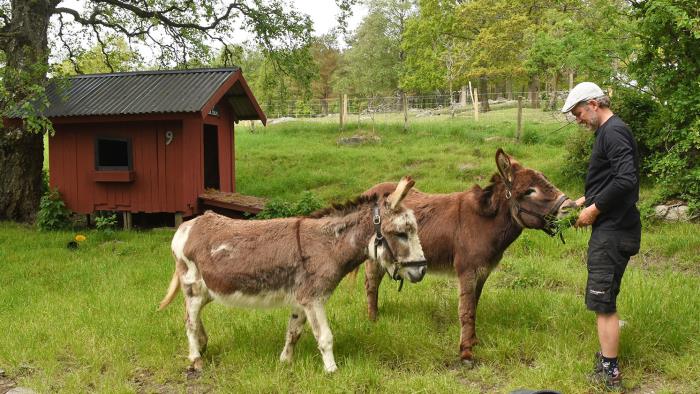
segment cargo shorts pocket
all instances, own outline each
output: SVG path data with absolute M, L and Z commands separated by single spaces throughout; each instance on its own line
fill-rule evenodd
M 614 276 L 614 272 L 610 271 L 593 271 L 588 273 L 588 278 L 586 290 L 586 300 L 588 305 L 599 304 L 607 304 L 611 302 L 612 298 L 612 287 Z
M 589 244 L 587 268 L 588 268 L 588 275 L 585 298 L 587 306 L 591 309 L 596 310 L 600 309 L 601 304 L 606 305 L 611 303 L 613 299 L 613 286 L 616 266 L 608 251 L 609 244 L 608 240 L 598 240 L 592 239 Z

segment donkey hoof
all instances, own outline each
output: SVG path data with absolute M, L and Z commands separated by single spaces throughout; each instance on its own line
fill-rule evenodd
M 328 366 L 324 368 L 326 373 L 333 373 L 337 371 L 337 366 L 334 364 L 330 366 Z
M 201 357 L 197 357 L 192 363 L 190 367 L 193 371 L 201 372 L 203 368 L 203 361 Z
M 461 359 L 462 365 L 464 367 L 468 369 L 472 369 L 474 366 L 474 360 L 472 359 Z
M 292 362 L 292 355 L 287 353 L 282 353 L 280 356 L 280 362 L 285 363 L 287 364 Z

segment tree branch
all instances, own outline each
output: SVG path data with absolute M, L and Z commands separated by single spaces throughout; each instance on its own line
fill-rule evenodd
M 99 47 L 104 58 L 105 63 L 110 70 L 111 74 L 115 72 L 113 65 L 112 65 L 110 60 L 109 55 L 106 51 L 106 45 L 104 41 L 102 39 L 98 28 L 96 24 L 92 26 L 94 33 L 95 31 L 96 38 L 99 44 L 100 44 Z
M 146 19 L 154 18 L 166 25 L 172 27 L 177 28 L 196 29 L 194 30 L 205 31 L 215 29 L 221 22 L 226 20 L 230 17 L 232 10 L 237 10 L 249 16 L 252 12 L 245 4 L 234 3 L 229 4 L 226 10 L 222 15 L 215 17 L 211 24 L 207 26 L 200 25 L 196 23 L 188 23 L 175 21 L 166 14 L 175 9 L 180 9 L 171 7 L 162 11 L 152 11 L 118 0 L 93 0 L 94 3 L 101 4 L 107 4 L 129 11 L 139 17 Z
M 82 17 L 77 11 L 69 8 L 59 7 L 54 10 L 54 14 L 68 14 L 73 16 L 74 20 L 80 24 L 87 27 L 98 25 L 113 29 L 120 32 L 128 37 L 136 37 L 147 33 L 148 29 L 145 29 L 130 31 L 120 24 L 112 23 L 103 20 L 99 20 L 98 17 L 103 15 L 96 10 L 87 18 Z
M 82 70 L 81 70 L 79 65 L 76 60 L 76 56 L 71 47 L 65 39 L 63 33 L 64 23 L 63 18 L 63 14 L 59 14 L 59 24 L 58 37 L 61 42 L 68 52 L 68 59 L 72 64 L 74 69 L 77 74 L 83 74 Z

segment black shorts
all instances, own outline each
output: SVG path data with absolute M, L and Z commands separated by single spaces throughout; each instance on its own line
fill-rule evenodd
M 585 298 L 587 308 L 592 311 L 605 314 L 616 312 L 616 298 L 619 293 L 622 279 L 630 257 L 638 253 L 640 245 L 640 231 L 598 231 L 594 230 L 589 241 L 587 266 L 588 270 L 588 277 Z

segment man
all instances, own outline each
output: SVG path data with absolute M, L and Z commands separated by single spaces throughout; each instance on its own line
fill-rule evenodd
M 589 242 L 587 262 L 588 272 L 585 300 L 587 308 L 595 312 L 600 350 L 596 355 L 594 378 L 602 380 L 609 389 L 618 389 L 623 386 L 617 359 L 619 346 L 620 322 L 616 306 L 616 300 L 620 290 L 621 281 L 630 257 L 638 253 L 641 234 L 641 224 L 639 212 L 636 207 L 639 194 L 639 159 L 636 141 L 629 127 L 609 109 L 610 99 L 595 83 L 583 82 L 574 87 L 569 94 L 560 112 L 566 113 L 571 112 L 579 124 L 586 126 L 596 133 L 585 183 L 585 195 L 576 201 L 578 206 L 585 206 L 576 222 L 575 227 L 593 226 Z

